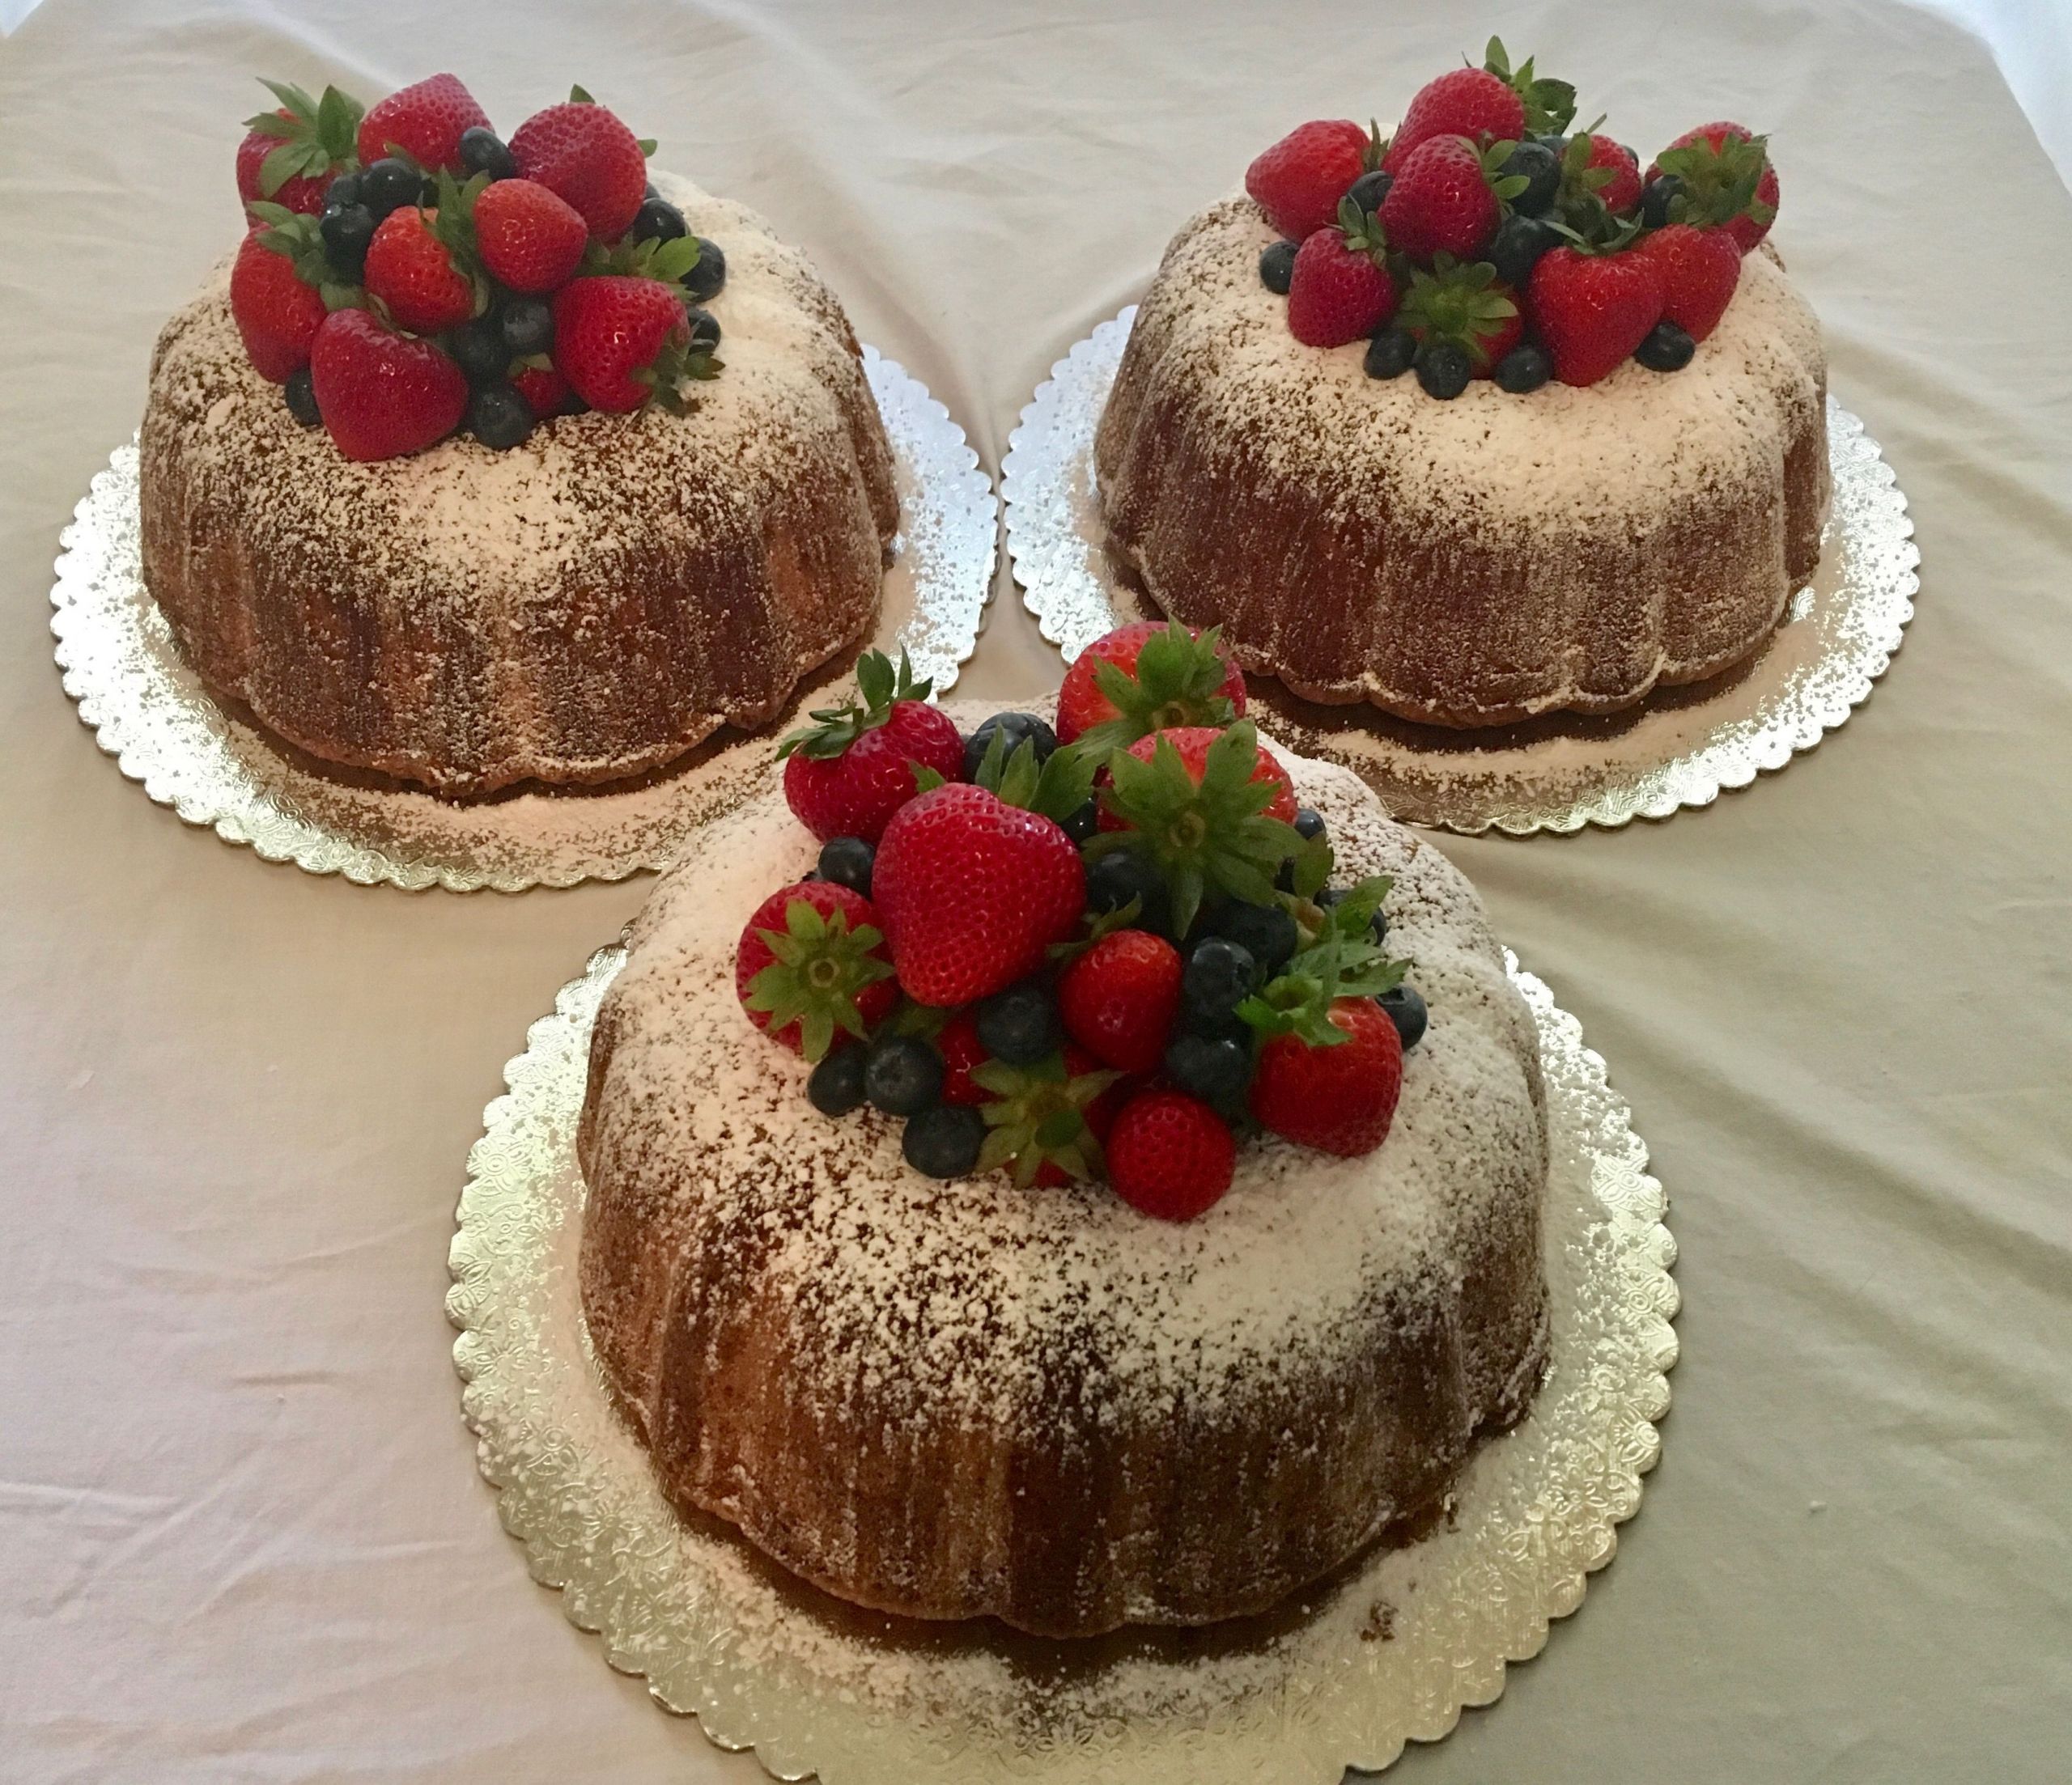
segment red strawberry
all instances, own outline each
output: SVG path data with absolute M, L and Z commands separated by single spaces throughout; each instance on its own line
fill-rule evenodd
M 1128 747 L 1128 754 L 1140 761 L 1150 765 L 1161 740 L 1171 744 L 1191 779 L 1199 787 L 1203 779 L 1210 749 L 1225 732 L 1225 728 L 1182 726 L 1140 740 Z M 1269 750 L 1260 744 L 1250 777 L 1251 782 L 1273 785 L 1273 798 L 1262 808 L 1263 816 L 1292 824 L 1299 808 L 1288 774 Z M 1112 794 L 1104 798 L 1099 823 L 1102 830 L 1129 829 L 1129 820 L 1114 808 Z
M 780 1044 L 817 1062 L 846 1037 L 860 1039 L 898 1003 L 898 992 L 873 903 L 850 888 L 823 880 L 788 886 L 764 900 L 745 926 L 737 948 L 736 990 L 752 1022 Z
M 452 252 L 436 231 L 437 212 L 406 206 L 391 212 L 376 227 L 366 252 L 363 282 L 370 295 L 380 299 L 397 324 L 422 335 L 439 333 L 466 322 L 477 312 L 478 290 L 474 282 L 456 265 Z
M 1340 346 L 1369 335 L 1395 312 L 1399 297 L 1386 264 L 1387 241 L 1374 214 L 1361 214 L 1350 199 L 1344 201 L 1339 224 L 1316 231 L 1302 243 L 1293 263 L 1288 297 L 1287 318 L 1290 333 L 1304 345 L 1323 347 Z
M 1127 1072 L 1149 1073 L 1159 1065 L 1178 1007 L 1183 964 L 1176 948 L 1163 938 L 1144 931 L 1123 928 L 1103 936 L 1068 965 L 1056 982 L 1059 1007 L 1068 1034 L 1102 1062 Z
M 1450 261 L 1437 271 L 1415 270 L 1396 322 L 1421 344 L 1432 339 L 1451 342 L 1465 354 L 1473 377 L 1492 376 L 1496 364 L 1518 343 L 1524 326 L 1514 293 L 1495 280 L 1496 268 L 1488 262 L 1457 263 Z
M 460 169 L 459 139 L 469 128 L 490 126 L 488 117 L 456 77 L 442 72 L 400 90 L 374 104 L 360 123 L 357 134 L 359 159 L 368 165 L 398 149 L 424 170 Z
M 236 151 L 236 179 L 240 197 L 248 206 L 256 201 L 270 201 L 292 212 L 315 214 L 321 210 L 330 181 L 355 156 L 355 132 L 361 115 L 358 103 L 333 87 L 326 87 L 320 101 L 297 86 L 265 82 L 282 105 L 247 120 L 248 133 Z
M 1628 358 L 1662 317 L 1663 300 L 1660 273 L 1650 261 L 1632 251 L 1590 256 L 1565 245 L 1542 255 L 1528 282 L 1527 303 L 1536 332 L 1552 356 L 1556 378 L 1570 385 L 1586 386 L 1606 377 Z
M 1683 183 L 1683 206 L 1671 209 L 1677 220 L 1724 226 L 1744 253 L 1756 246 L 1768 233 L 1779 201 L 1778 178 L 1767 156 L 1767 139 L 1735 123 L 1722 120 L 1681 134 L 1650 167 L 1645 178 L 1652 181 L 1658 173 L 1674 172 Z M 1686 207 L 1686 214 L 1677 216 L 1677 210 Z
M 1245 190 L 1265 212 L 1269 222 L 1283 237 L 1300 241 L 1331 223 L 1348 188 L 1370 165 L 1371 134 L 1350 120 L 1306 122 L 1255 158 L 1246 168 Z
M 1373 1151 L 1387 1135 L 1399 1094 L 1402 1074 L 1402 1045 L 1395 1024 L 1370 997 L 1341 997 L 1332 1000 L 1326 1020 L 1349 1039 L 1336 1045 L 1318 1045 L 1293 1032 L 1272 1036 L 1261 1046 L 1250 1095 L 1250 1112 L 1263 1126 L 1297 1143 L 1348 1157 Z
M 1655 267 L 1662 288 L 1662 315 L 1687 332 L 1693 341 L 1702 341 L 1713 330 L 1734 295 L 1741 271 L 1741 250 L 1727 231 L 1673 223 L 1643 235 L 1631 251 Z
M 1242 716 L 1246 706 L 1242 672 L 1222 648 L 1216 630 L 1203 637 L 1176 623 L 1147 620 L 1118 628 L 1088 645 L 1067 670 L 1057 698 L 1055 734 L 1063 744 L 1099 731 L 1095 743 L 1127 743 L 1166 725 L 1218 725 Z
M 1526 108 L 1522 97 L 1509 83 L 1486 70 L 1465 67 L 1451 71 L 1428 83 L 1411 100 L 1381 165 L 1390 173 L 1399 173 L 1416 149 L 1435 137 L 1458 135 L 1477 145 L 1499 140 L 1517 142 L 1526 132 Z
M 1427 138 L 1403 159 L 1382 206 L 1380 218 L 1391 244 L 1416 259 L 1426 260 L 1443 251 L 1459 260 L 1474 261 L 1497 227 L 1501 208 L 1481 152 L 1464 136 L 1450 134 Z
M 1182 1222 L 1196 1217 L 1214 1205 L 1229 1189 L 1234 1169 L 1235 1142 L 1229 1128 L 1209 1105 L 1176 1090 L 1152 1089 L 1139 1092 L 1118 1113 L 1105 1144 L 1106 1162 L 1110 1181 L 1118 1195 L 1140 1212 L 1158 1219 Z
M 1093 1177 L 1101 1160 L 1100 1139 L 1112 1119 L 1120 1075 L 1107 1069 L 1069 1041 L 1060 1053 L 1025 1068 L 990 1059 L 974 1069 L 972 1078 L 982 1093 L 987 1132 L 979 1160 L 980 1169 L 1004 1168 L 1024 1187 L 1056 1187 Z
M 796 816 L 821 841 L 852 836 L 876 845 L 895 812 L 916 796 L 916 765 L 951 782 L 962 779 L 964 744 L 953 720 L 927 701 L 932 683 L 914 678 L 910 661 L 903 651 L 897 672 L 883 652 L 869 651 L 857 664 L 857 697 L 840 706 L 813 710 L 813 723 L 788 736 L 780 744 L 786 799 Z
M 508 146 L 522 175 L 553 190 L 584 217 L 591 236 L 601 242 L 614 242 L 626 233 L 643 201 L 647 181 L 646 158 L 632 132 L 609 111 L 593 104 L 572 101 L 548 108 L 525 121 L 512 137 Z
M 1634 151 L 1604 134 L 1590 134 L 1586 139 L 1590 146 L 1582 164 L 1584 170 L 1607 170 L 1611 177 L 1592 188 L 1610 211 L 1620 215 L 1631 212 L 1638 204 L 1642 184 Z
M 990 1056 L 977 1036 L 974 1018 L 968 1010 L 954 1015 L 934 1037 L 936 1047 L 943 1061 L 945 1071 L 940 1095 L 943 1102 L 976 1107 L 987 1101 L 992 1095 L 970 1078 L 973 1069 L 985 1063 Z
M 261 228 L 248 235 L 234 261 L 228 288 L 231 313 L 248 358 L 262 378 L 282 384 L 309 362 L 312 346 L 326 318 L 325 307 L 317 290 L 299 275 L 292 254 L 265 244 L 277 232 Z
M 512 373 L 510 380 L 540 421 L 568 412 L 575 405 L 573 393 L 565 377 L 549 363 L 537 366 L 522 365 Z
M 487 272 L 506 287 L 520 293 L 546 293 L 557 289 L 573 276 L 588 242 L 588 229 L 582 216 L 556 193 L 533 180 L 509 178 L 488 185 L 477 197 L 472 211 L 478 250 Z
M 681 288 L 649 278 L 612 275 L 578 278 L 563 286 L 551 299 L 555 331 L 553 361 L 579 396 L 593 409 L 614 413 L 630 413 L 657 396 L 666 404 L 681 401 L 677 389 L 684 377 L 702 375 L 698 369 L 711 356 L 693 354 Z
M 938 1006 L 958 1005 L 996 992 L 1043 965 L 1050 944 L 1065 939 L 1077 927 L 1085 904 L 1085 871 L 1079 850 L 1061 828 L 1048 817 L 1010 805 L 982 787 L 954 783 L 935 788 L 902 806 L 885 827 L 873 865 L 873 887 L 902 986 L 917 1001 Z
M 457 426 L 468 405 L 469 386 L 459 367 L 433 341 L 391 332 L 366 310 L 347 307 L 330 313 L 317 333 L 309 358 L 314 391 L 325 426 L 344 456 L 356 461 L 387 459 L 418 452 L 442 440 Z

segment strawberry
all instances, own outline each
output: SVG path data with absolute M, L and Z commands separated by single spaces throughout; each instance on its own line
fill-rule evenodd
M 872 902 L 848 888 L 820 880 L 793 884 L 773 893 L 758 906 L 741 933 L 737 952 L 735 989 L 752 1022 L 781 1045 L 817 1062 L 844 1036 L 860 1039 L 891 1012 L 899 995 Z
M 641 143 L 614 114 L 585 98 L 550 107 L 524 122 L 510 139 L 509 148 L 521 175 L 550 189 L 582 215 L 593 240 L 614 243 L 628 231 L 644 199 L 647 183 L 646 158 Z
M 1448 255 L 1436 258 L 1433 270 L 1415 269 L 1396 321 L 1421 343 L 1434 339 L 1452 342 L 1466 354 L 1473 376 L 1486 378 L 1492 375 L 1496 364 L 1518 343 L 1524 325 L 1513 292 L 1496 281 L 1496 269 L 1488 262 L 1457 263 Z
M 631 413 L 654 398 L 671 409 L 682 406 L 682 381 L 713 376 L 719 363 L 707 350 L 692 348 L 681 288 L 643 277 L 601 276 L 575 279 L 561 288 L 551 299 L 554 328 L 554 363 L 584 402 L 606 413 Z
M 1340 346 L 1369 335 L 1395 311 L 1398 291 L 1386 268 L 1387 239 L 1374 213 L 1361 213 L 1350 197 L 1342 202 L 1338 224 L 1314 231 L 1302 242 L 1293 262 L 1288 296 L 1287 318 L 1290 333 L 1304 345 L 1323 347 Z
M 964 744 L 953 720 L 927 701 L 932 682 L 913 678 L 911 663 L 903 651 L 897 672 L 883 652 L 867 651 L 857 664 L 857 696 L 842 706 L 813 710 L 813 723 L 785 736 L 779 747 L 786 799 L 795 815 L 822 842 L 851 836 L 877 845 L 894 814 L 917 795 L 916 770 L 930 770 L 941 780 L 958 780 L 962 775 Z
M 240 198 L 249 206 L 256 199 L 270 201 L 292 212 L 315 214 L 321 212 L 331 179 L 353 163 L 355 131 L 362 114 L 359 103 L 334 87 L 327 87 L 321 100 L 314 100 L 304 90 L 291 84 L 263 82 L 282 103 L 280 108 L 247 119 L 248 133 L 236 151 L 236 180 Z
M 1463 136 L 1449 134 L 1427 138 L 1404 158 L 1381 208 L 1380 220 L 1391 244 L 1416 260 L 1426 261 L 1442 251 L 1460 260 L 1475 260 L 1500 219 L 1500 197 L 1523 189 L 1524 177 L 1501 172 L 1501 162 L 1509 156 L 1507 145 L 1482 151 Z
M 309 362 L 312 346 L 326 318 L 326 307 L 316 286 L 304 277 L 293 246 L 296 235 L 285 229 L 261 227 L 253 229 L 240 246 L 232 267 L 229 286 L 231 312 L 248 358 L 262 378 L 283 384 Z
M 1179 1005 L 1182 968 L 1180 955 L 1170 941 L 1141 929 L 1120 929 L 1102 936 L 1068 965 L 1057 981 L 1058 1006 L 1068 1034 L 1102 1063 L 1127 1072 L 1149 1073 L 1159 1065 Z
M 588 229 L 583 217 L 555 193 L 535 181 L 509 178 L 488 185 L 473 201 L 473 217 L 478 251 L 487 273 L 512 291 L 532 294 L 552 292 L 572 278 L 588 242 Z
M 565 378 L 543 354 L 537 364 L 522 363 L 512 374 L 510 380 L 540 421 L 568 412 L 576 405 L 573 392 Z
M 1144 738 L 1110 759 L 1110 783 L 1101 791 L 1100 832 L 1086 846 L 1090 859 L 1127 850 L 1155 869 L 1170 897 L 1172 935 L 1185 935 L 1205 895 L 1212 890 L 1250 903 L 1271 904 L 1279 865 L 1302 846 L 1292 824 L 1298 808 L 1284 770 L 1260 744 L 1248 719 L 1226 728 L 1180 727 Z
M 363 282 L 369 295 L 380 300 L 397 324 L 420 334 L 435 333 L 459 326 L 478 313 L 482 295 L 438 228 L 439 212 L 407 205 L 389 213 L 376 227 L 366 252 Z
M 1526 106 L 1519 94 L 1505 81 L 1488 70 L 1463 67 L 1443 74 L 1421 88 L 1411 100 L 1381 164 L 1385 171 L 1399 176 L 1416 150 L 1434 138 L 1458 135 L 1476 147 L 1497 141 L 1517 142 L 1526 132 Z
M 952 783 L 932 788 L 898 808 L 884 829 L 873 866 L 873 888 L 902 985 L 916 1001 L 939 1006 L 960 1005 L 1000 990 L 1043 965 L 1048 948 L 1076 931 L 1085 905 L 1085 871 L 1079 850 L 1053 818 L 1014 805 L 981 786 Z
M 1250 1096 L 1250 1113 L 1263 1126 L 1297 1143 L 1346 1157 L 1374 1151 L 1387 1135 L 1400 1091 L 1403 1050 L 1395 1025 L 1372 997 L 1341 996 L 1331 1000 L 1320 1018 L 1344 1038 L 1334 1045 L 1324 1045 L 1312 1024 L 1272 1035 L 1260 1048 Z
M 1651 181 L 1661 174 L 1675 174 L 1681 184 L 1679 196 L 1670 202 L 1671 220 L 1724 227 L 1745 254 L 1768 234 L 1779 201 L 1778 176 L 1767 158 L 1767 138 L 1753 134 L 1738 124 L 1720 121 L 1683 134 L 1651 163 L 1645 177 Z
M 1140 1091 L 1118 1113 L 1104 1146 L 1110 1181 L 1119 1196 L 1144 1215 L 1172 1221 L 1191 1220 L 1211 1207 L 1229 1189 L 1234 1170 L 1235 1141 L 1229 1128 L 1208 1104 L 1178 1091 L 1160 1088 Z
M 397 150 L 425 171 L 461 169 L 458 142 L 467 129 L 490 126 L 488 117 L 456 77 L 442 72 L 400 90 L 373 105 L 359 124 L 356 138 L 360 163 L 369 165 Z
M 1567 384 L 1586 387 L 1607 376 L 1628 358 L 1662 317 L 1663 299 L 1660 272 L 1650 261 L 1630 251 L 1596 255 L 1565 245 L 1541 256 L 1526 286 L 1527 305 L 1536 333 L 1552 357 L 1556 377 Z
M 381 460 L 413 453 L 435 444 L 455 430 L 467 407 L 469 390 L 461 370 L 433 341 L 393 333 L 364 309 L 349 307 L 332 312 L 316 333 L 309 358 L 314 391 L 325 425 L 345 457 L 357 460 Z
M 1741 270 L 1741 250 L 1726 229 L 1699 228 L 1686 223 L 1671 223 L 1642 235 L 1631 252 L 1654 266 L 1662 286 L 1662 315 L 1684 329 L 1694 342 L 1703 341 L 1714 329 L 1735 294 Z
M 1376 164 L 1376 141 L 1370 131 L 1347 119 L 1306 123 L 1257 156 L 1246 168 L 1245 190 L 1265 212 L 1270 223 L 1284 238 L 1300 241 L 1333 223 L 1341 201 L 1355 180 Z
M 1607 176 L 1603 180 L 1591 181 L 1591 189 L 1613 215 L 1624 215 L 1633 210 L 1640 201 L 1641 182 L 1635 152 L 1608 136 L 1599 134 L 1580 134 L 1571 140 L 1571 154 L 1576 144 L 1587 144 L 1580 158 L 1583 172 Z
M 1093 1177 L 1103 1163 L 1099 1130 L 1106 1126 L 1113 1093 L 1122 1075 L 1107 1070 L 1069 1043 L 1062 1052 L 1025 1068 L 990 1060 L 973 1069 L 970 1078 L 986 1098 L 980 1106 L 988 1131 L 978 1159 L 978 1169 L 1007 1168 L 1021 1187 L 1051 1187 Z
M 1128 743 L 1163 727 L 1174 725 L 1224 725 L 1244 714 L 1246 693 L 1242 672 L 1221 647 L 1218 630 L 1199 635 L 1177 623 L 1146 621 L 1118 628 L 1088 645 L 1067 670 L 1057 698 L 1055 734 L 1061 744 L 1083 739 L 1095 747 Z
M 991 1094 L 973 1081 L 970 1074 L 990 1058 L 977 1036 L 974 1017 L 966 1010 L 952 1017 L 934 1037 L 936 1049 L 944 1062 L 944 1076 L 940 1092 L 941 1100 L 949 1104 L 976 1106 L 987 1102 Z

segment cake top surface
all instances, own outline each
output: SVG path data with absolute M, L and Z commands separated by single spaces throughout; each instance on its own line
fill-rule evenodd
M 629 934 L 629 955 L 600 1020 L 612 1050 L 590 1112 L 617 1195 L 637 1195 L 650 1247 L 694 1250 L 707 1270 L 736 1267 L 783 1286 L 795 1333 L 846 1379 L 894 1400 L 907 1384 L 916 1406 L 1010 1414 L 1065 1382 L 1098 1418 L 1169 1415 L 1327 1374 L 1371 1344 L 1374 1326 L 1429 1320 L 1492 1223 L 1534 1219 L 1546 1169 L 1535 1034 L 1473 890 L 1439 852 L 1386 819 L 1371 793 L 1345 771 L 1281 753 L 1302 798 L 1325 816 L 1342 860 L 1359 873 L 1391 873 L 1391 946 L 1411 957 L 1433 1014 L 1424 1044 L 1408 1059 L 1393 1130 L 1377 1153 L 1338 1159 L 1267 1135 L 1244 1143 L 1230 1192 L 1200 1218 L 1181 1223 L 1148 1219 L 1098 1185 L 1020 1189 L 1001 1172 L 945 1184 L 916 1173 L 901 1158 L 898 1125 L 868 1111 L 831 1123 L 805 1101 L 805 1064 L 754 1035 L 734 992 L 734 949 L 744 921 L 766 892 L 809 869 L 815 850 L 773 788 L 707 832 L 695 862 L 666 876 Z
M 196 475 L 215 469 L 240 503 L 261 509 L 286 550 L 300 533 L 351 541 L 366 572 L 404 598 L 437 598 L 492 585 L 512 600 L 554 594 L 570 567 L 609 564 L 640 550 L 643 515 L 662 510 L 696 522 L 700 507 L 711 508 L 713 532 L 731 505 L 759 504 L 809 470 L 814 442 L 849 455 L 847 405 L 870 405 L 857 348 L 842 309 L 800 252 L 783 243 L 758 213 L 661 172 L 653 183 L 697 233 L 723 243 L 728 281 L 706 305 L 724 328 L 722 375 L 694 386 L 690 411 L 679 416 L 652 404 L 631 415 L 582 413 L 545 422 L 520 446 L 496 452 L 461 435 L 406 457 L 359 463 L 342 456 L 321 429 L 301 429 L 247 357 L 228 303 L 230 261 L 217 267 L 201 293 L 169 320 L 154 358 L 149 401 L 156 418 L 178 428 Z

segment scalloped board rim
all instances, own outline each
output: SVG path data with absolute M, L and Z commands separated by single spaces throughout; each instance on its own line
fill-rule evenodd
M 1603 1065 L 1543 983 L 1507 960 L 1538 1021 L 1555 1123 L 1548 1243 L 1555 1338 L 1548 1376 L 1531 1415 L 1477 1460 L 1447 1526 L 1420 1544 L 1372 1557 L 1271 1632 L 1149 1660 L 1127 1645 L 1090 1660 L 1072 1644 L 1039 1647 L 1072 1668 L 1068 1691 L 983 1630 L 910 1644 L 885 1621 L 816 1603 L 726 1533 L 686 1524 L 664 1502 L 636 1439 L 610 1405 L 588 1355 L 570 1261 L 582 1194 L 571 1147 L 595 1009 L 624 952 L 600 950 L 530 1032 L 472 1151 L 449 1261 L 463 1409 L 504 1526 L 577 1627 L 601 1634 L 612 1667 L 643 1677 L 658 1704 L 696 1719 L 717 1746 L 749 1749 L 779 1778 L 816 1774 L 828 1785 L 947 1785 L 988 1769 L 1061 1784 L 1126 1776 L 1154 1785 L 1266 1778 L 1335 1785 L 1345 1767 L 1385 1768 L 1410 1740 L 1434 1741 L 1503 1690 L 1508 1664 L 1534 1656 L 1616 1550 L 1616 1527 L 1638 1509 L 1644 1477 L 1658 1459 L 1678 1301 L 1663 1194 Z
M 1834 499 L 1819 571 L 1794 597 L 1777 634 L 1744 671 L 1645 702 L 1629 714 L 1467 736 L 1395 722 L 1364 708 L 1326 709 L 1293 700 L 1272 682 L 1255 684 L 1268 727 L 1294 749 L 1349 766 L 1370 784 L 1399 820 L 1464 834 L 1573 833 L 1590 824 L 1610 829 L 1702 807 L 1811 751 L 1863 703 L 1900 649 L 1919 587 L 1919 553 L 1904 494 L 1862 421 L 1829 396 L 1828 418 Z M 1111 626 L 1146 615 L 1140 596 L 1119 585 L 1102 549 L 1091 464 L 1093 433 L 1136 310 L 1132 304 L 1073 346 L 1034 393 L 1010 435 L 1000 479 L 1009 561 L 1025 607 L 1068 660 Z
M 694 753 L 690 765 L 621 791 L 452 806 L 421 792 L 357 787 L 290 758 L 266 736 L 221 711 L 185 664 L 142 582 L 137 534 L 137 450 L 134 442 L 115 450 L 64 530 L 55 566 L 51 625 L 64 688 L 102 750 L 156 803 L 263 858 L 368 886 L 510 892 L 623 878 L 664 866 L 695 825 L 737 803 L 765 762 L 764 748 L 834 675 L 847 675 L 846 656 L 816 675 L 770 730 Z M 945 407 L 900 365 L 864 346 L 864 365 L 893 448 L 902 511 L 874 642 L 911 649 L 919 668 L 946 692 L 973 653 L 995 579 L 1000 541 L 999 498 L 974 449 Z

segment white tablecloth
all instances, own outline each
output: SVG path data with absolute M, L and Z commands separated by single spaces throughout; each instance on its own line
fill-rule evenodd
M 483 1105 L 554 990 L 639 904 L 644 884 L 473 899 L 362 889 L 265 864 L 151 806 L 79 727 L 50 663 L 45 596 L 57 532 L 92 473 L 136 423 L 155 331 L 234 236 L 230 156 L 259 72 L 375 93 L 439 67 L 458 70 L 507 128 L 578 79 L 664 142 L 661 160 L 763 209 L 818 259 L 867 337 L 929 383 L 995 467 L 1021 404 L 1056 356 L 1139 291 L 1170 230 L 1296 120 L 1386 111 L 1492 28 L 1569 75 L 1640 145 L 1721 115 L 1771 129 L 1785 189 L 1777 240 L 1828 326 L 1835 388 L 1883 443 L 1917 517 L 1926 585 L 1905 651 L 1864 712 L 1811 757 L 1712 810 L 1616 834 L 1444 843 L 1611 1065 L 1671 1193 L 1686 1312 L 1664 1462 L 1611 1569 L 1496 1707 L 1402 1765 L 1406 1780 L 2061 1781 L 2072 1773 L 2072 206 L 1980 45 L 1938 19 L 1883 4 L 1499 4 L 1471 19 L 1413 4 L 798 4 L 410 6 L 48 1 L 0 50 L 0 1778 L 11 1781 L 749 1781 L 757 1770 L 653 1709 L 528 1578 L 473 1467 L 441 1312 L 454 1198 Z M 966 689 L 1009 693 L 1054 681 L 1055 661 L 1004 591 Z

